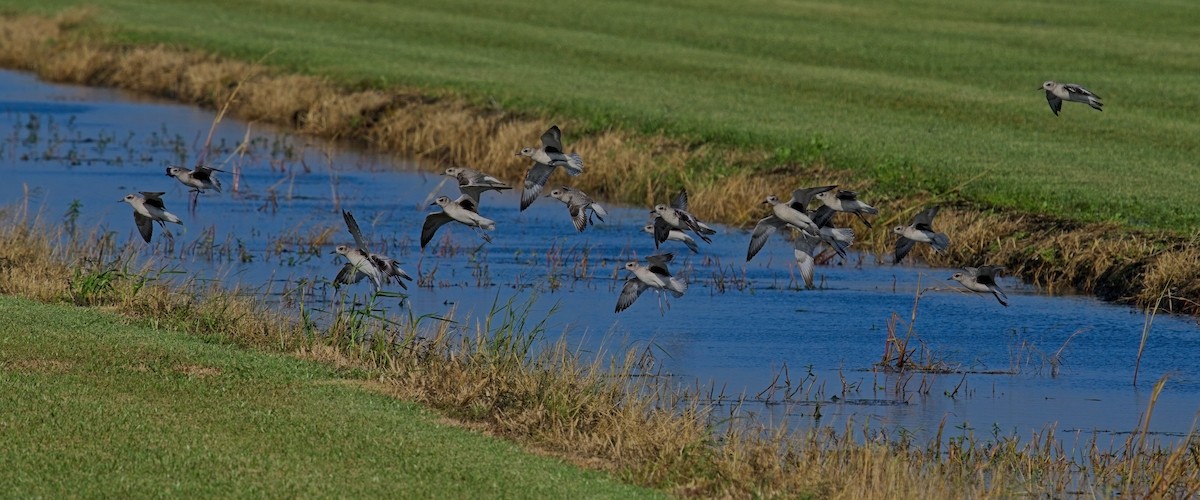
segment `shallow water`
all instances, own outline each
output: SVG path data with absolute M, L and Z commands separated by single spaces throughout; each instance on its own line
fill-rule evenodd
M 147 100 L 116 91 L 44 84 L 23 73 L 0 73 L 0 205 L 27 203 L 46 220 L 57 223 L 77 199 L 79 232 L 95 227 L 136 248 L 165 272 L 163 279 L 199 276 L 272 294 L 300 288 L 313 308 L 338 297 L 328 282 L 342 265 L 331 246 L 351 242 L 337 208 L 352 209 L 369 238 L 411 273 L 431 278 L 432 287 L 410 286 L 407 299 L 384 298 L 394 312 L 406 306 L 418 315 L 454 313 L 459 318 L 483 315 L 496 302 L 534 300 L 535 315 L 557 308 L 548 325 L 585 349 L 648 349 L 657 370 L 684 385 L 710 388 L 727 402 L 739 397 L 782 404 L 752 404 L 745 407 L 772 420 L 788 419 L 790 426 L 841 425 L 848 419 L 883 429 L 929 437 L 944 419 L 948 434 L 1027 434 L 1052 426 L 1062 431 L 1110 433 L 1114 441 L 1135 428 L 1159 376 L 1170 375 L 1149 427 L 1167 442 L 1188 432 L 1200 406 L 1200 330 L 1190 317 L 1158 316 L 1142 357 L 1139 388 L 1131 384 L 1144 318 L 1138 310 L 1075 296 L 1046 296 L 1013 280 L 1002 281 L 1012 305 L 1003 309 L 991 297 L 960 292 L 947 280 L 953 270 L 877 264 L 873 255 L 853 255 L 848 263 L 818 267 L 818 290 L 797 290 L 789 243 L 775 238 L 749 266 L 743 262 L 749 234 L 725 227 L 696 255 L 668 241 L 677 258 L 671 270 L 687 273 L 692 283 L 685 298 L 661 300 L 649 292 L 621 315 L 612 311 L 626 272 L 618 270 L 626 260 L 655 252 L 651 237 L 642 231 L 648 209 L 609 207 L 609 220 L 576 234 L 561 203 L 543 198 L 523 213 L 517 210 L 519 193 L 485 193 L 480 213 L 498 222 L 491 245 L 463 226 L 446 225 L 423 254 L 417 244 L 422 220 L 434 195 L 458 195 L 444 177 L 418 171 L 413 163 L 251 125 L 254 147 L 243 157 L 232 151 L 247 132 L 247 124 L 227 119 L 218 127 L 208 162 L 227 170 L 240 169 L 235 193 L 232 172 L 220 174 L 226 193 L 203 195 L 194 214 L 188 212 L 186 188 L 163 174 L 167 163 L 194 164 L 213 118 L 210 112 Z M 922 294 L 915 329 L 927 349 L 953 373 L 896 375 L 870 371 L 883 355 L 890 316 L 899 314 L 903 334 L 918 288 L 936 287 Z M 165 191 L 166 207 L 185 220 L 185 228 L 172 227 L 173 243 L 157 229 L 153 245 L 145 245 L 135 231 L 129 206 L 116 201 L 133 191 Z M 333 235 L 314 252 L 306 242 L 327 229 Z M 1062 347 L 1062 361 L 1056 374 L 1047 359 Z M 790 389 L 774 377 L 786 366 Z M 366 295 L 370 287 L 364 280 L 350 291 Z M 549 185 L 570 181 L 557 172 Z M 797 179 L 797 184 L 820 184 L 820 179 Z

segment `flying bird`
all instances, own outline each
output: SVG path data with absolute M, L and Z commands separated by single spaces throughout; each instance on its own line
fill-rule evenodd
M 842 212 L 852 213 L 858 217 L 868 229 L 872 227 L 871 223 L 865 218 L 864 214 L 877 215 L 879 210 L 857 199 L 857 192 L 848 190 L 837 190 L 836 192 L 830 191 L 820 193 L 815 196 L 826 206 L 835 211 Z
M 493 176 L 480 171 L 466 167 L 449 167 L 442 174 L 456 179 L 461 193 L 470 197 L 478 202 L 482 193 L 490 190 L 501 191 L 511 189 L 513 187 Z
M 691 230 L 707 243 L 711 243 L 711 239 L 707 235 L 716 234 L 715 230 L 696 219 L 688 210 L 688 198 L 686 190 L 681 190 L 670 206 L 659 204 L 650 212 L 656 217 L 653 223 L 656 248 L 661 243 L 667 240 L 671 229 L 684 230 Z
M 397 261 L 385 255 L 372 253 L 367 250 L 367 243 L 358 225 L 351 212 L 343 210 L 342 214 L 348 229 L 355 241 L 355 246 L 340 245 L 335 248 L 334 253 L 344 256 L 348 261 L 337 274 L 333 282 L 335 287 L 342 284 L 352 284 L 357 283 L 365 277 L 370 279 L 377 293 L 384 284 L 394 281 L 403 288 L 408 289 L 403 280 L 414 280 L 409 274 L 400 268 Z
M 213 172 L 222 172 L 224 171 L 202 165 L 198 165 L 194 170 L 189 170 L 185 168 L 174 166 L 169 166 L 166 170 L 166 176 L 175 178 L 183 184 L 189 187 L 191 192 L 201 193 L 209 189 L 213 190 L 217 192 L 221 192 L 221 186 L 219 180 L 214 176 Z
M 684 244 L 694 253 L 698 253 L 699 248 L 695 240 L 682 231 L 675 229 L 670 229 L 665 241 L 677 241 Z M 652 235 L 655 233 L 655 225 L 652 223 L 644 226 L 643 230 Z
M 615 312 L 619 313 L 631 306 L 642 293 L 648 289 L 652 288 L 658 291 L 667 291 L 676 297 L 682 297 L 687 289 L 687 283 L 683 278 L 672 276 L 666 265 L 673 259 L 673 254 L 667 253 L 647 257 L 648 266 L 643 266 L 635 261 L 627 262 L 624 267 L 633 273 L 623 287 L 615 308 Z
M 971 291 L 982 293 L 992 293 L 1001 305 L 1007 307 L 1008 301 L 1006 294 L 999 288 L 995 280 L 996 275 L 1004 269 L 999 266 L 984 265 L 977 268 L 973 267 L 963 267 L 964 272 L 958 272 L 952 275 L 948 280 L 955 280 Z
M 545 196 L 560 200 L 566 205 L 575 227 L 578 231 L 582 232 L 588 224 L 595 224 L 591 220 L 591 215 L 595 215 L 602 223 L 608 214 L 599 204 L 595 202 L 587 195 L 583 191 L 566 186 L 561 186 Z
M 134 208 L 133 216 L 137 227 L 145 242 L 150 243 L 153 232 L 153 223 L 158 222 L 166 232 L 165 222 L 169 222 L 182 225 L 181 219 L 167 211 L 161 197 L 166 193 L 160 192 L 140 192 L 140 196 L 133 194 L 127 194 L 120 202 L 128 203 Z
M 438 197 L 430 206 L 436 205 L 441 207 L 443 211 L 431 213 L 427 216 L 423 224 L 420 239 L 420 245 L 423 250 L 439 228 L 445 224 L 454 221 L 464 224 L 475 229 L 484 240 L 490 243 L 492 238 L 482 231 L 495 230 L 495 222 L 480 215 L 477 210 L 477 201 L 466 195 L 462 195 L 456 201 L 444 196 Z
M 771 235 L 780 230 L 790 226 L 813 235 L 819 235 L 820 229 L 804 211 L 796 209 L 789 203 L 781 202 L 775 195 L 769 195 L 762 203 L 771 205 L 772 213 L 758 222 L 753 230 L 747 253 L 747 263 L 751 260 L 762 248 Z
M 932 221 L 940 209 L 937 205 L 917 214 L 914 218 L 913 223 L 908 226 L 895 226 L 892 231 L 899 236 L 895 244 L 895 258 L 893 264 L 898 264 L 912 249 L 917 242 L 928 243 L 940 254 L 948 248 L 950 242 L 947 234 L 935 232 L 931 226 Z
M 1045 91 L 1047 101 L 1054 114 L 1058 116 L 1061 110 L 1063 101 L 1079 102 L 1087 104 L 1098 111 L 1102 111 L 1103 104 L 1100 97 L 1082 86 L 1075 84 L 1068 84 L 1058 83 L 1054 81 L 1045 81 L 1040 89 Z
M 538 148 L 527 147 L 518 152 L 516 156 L 530 157 L 534 162 L 525 177 L 521 200 L 520 210 L 524 210 L 536 200 L 543 187 L 556 167 L 563 167 L 570 176 L 576 176 L 582 173 L 584 166 L 582 158 L 576 153 L 564 154 L 561 139 L 561 132 L 557 125 L 553 125 L 541 137 L 542 146 Z

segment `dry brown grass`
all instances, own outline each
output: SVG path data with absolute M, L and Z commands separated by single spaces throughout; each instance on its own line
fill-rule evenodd
M 786 187 L 838 183 L 866 192 L 884 213 L 871 231 L 856 221 L 845 220 L 858 234 L 859 246 L 881 256 L 888 254 L 893 239 L 888 228 L 908 221 L 918 209 L 937 202 L 953 204 L 942 212 L 934 226 L 951 235 L 953 252 L 941 257 L 919 248 L 914 255 L 936 265 L 958 266 L 988 263 L 1006 266 L 1008 272 L 1053 291 L 1093 293 L 1105 299 L 1124 301 L 1144 307 L 1153 303 L 1162 284 L 1170 281 L 1173 292 L 1168 305 L 1171 311 L 1200 315 L 1200 263 L 1191 242 L 1169 234 L 1142 233 L 1108 224 L 1079 224 L 1042 216 L 993 212 L 955 202 L 954 192 L 907 199 L 888 199 L 870 191 L 870 182 L 818 164 L 773 165 L 769 154 L 608 129 L 576 134 L 579 124 L 474 104 L 459 98 L 429 95 L 413 89 L 349 90 L 318 77 L 284 74 L 262 64 L 222 59 L 203 53 L 162 46 L 121 46 L 105 43 L 90 30 L 78 30 L 92 15 L 87 9 L 70 10 L 52 19 L 25 16 L 0 18 L 0 65 L 34 71 L 49 80 L 118 87 L 214 108 L 232 99 L 231 113 L 241 118 L 291 126 L 301 133 L 354 141 L 423 160 L 434 169 L 459 164 L 484 169 L 509 180 L 520 179 L 528 165 L 513 155 L 522 146 L 534 144 L 549 122 L 558 121 L 566 133 L 565 144 L 583 155 L 589 166 L 587 174 L 568 181 L 603 200 L 648 206 L 668 200 L 683 186 L 690 190 L 693 211 L 703 219 L 745 226 L 766 214 L 760 203 L 767 194 L 788 195 Z M 550 183 L 568 182 L 557 176 Z
M 221 289 L 151 281 L 152 267 L 135 265 L 129 256 L 94 236 L 58 246 L 49 243 L 58 236 L 13 209 L 0 222 L 0 292 L 54 302 L 99 307 L 143 324 L 227 339 L 248 347 L 286 353 L 329 364 L 387 394 L 424 403 L 464 426 L 513 439 L 535 450 L 681 495 L 710 497 L 813 496 L 836 498 L 936 498 L 1038 496 L 1190 496 L 1200 491 L 1200 442 L 1192 440 L 1172 449 L 1147 444 L 1144 430 L 1111 447 L 1092 439 L 1067 450 L 1051 430 L 1026 442 L 1012 437 L 982 443 L 966 435 L 919 444 L 856 427 L 790 432 L 782 425 L 760 425 L 739 407 L 713 407 L 671 381 L 639 372 L 640 349 L 582 357 L 562 342 L 554 342 L 521 304 L 503 304 L 486 317 L 453 323 L 427 318 L 380 318 L 348 304 L 315 322 L 301 309 L 287 310 Z M 204 367 L 180 365 L 179 372 L 200 377 L 220 375 Z

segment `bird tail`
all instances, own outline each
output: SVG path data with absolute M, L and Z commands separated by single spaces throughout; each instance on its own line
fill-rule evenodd
M 490 231 L 495 229 L 495 221 L 485 218 L 481 217 L 477 223 L 479 228 L 481 229 Z
M 568 163 L 564 166 L 567 172 L 571 176 L 578 176 L 583 172 L 584 164 L 582 157 L 577 153 L 572 153 L 568 155 Z
M 688 284 L 686 280 L 678 276 L 670 277 L 667 283 L 668 288 L 675 297 L 682 297 L 687 290 Z
M 163 211 L 162 214 L 166 222 L 176 223 L 182 225 L 182 221 L 175 215 L 169 212 Z
M 854 237 L 854 231 L 850 228 L 834 228 L 831 232 L 832 241 L 844 243 L 848 245 L 853 243 Z
M 939 253 L 943 253 L 948 247 L 950 243 L 948 236 L 944 233 L 934 233 L 931 238 L 931 244 L 935 250 Z
M 599 219 L 603 222 L 605 217 L 609 217 L 607 213 L 603 207 L 596 203 L 591 203 L 590 207 L 595 215 Z
M 697 221 L 697 228 L 698 226 L 697 234 L 709 235 L 716 234 L 717 231 L 706 225 Z
M 879 212 L 877 208 L 866 204 L 861 204 L 859 212 L 872 215 L 878 215 Z

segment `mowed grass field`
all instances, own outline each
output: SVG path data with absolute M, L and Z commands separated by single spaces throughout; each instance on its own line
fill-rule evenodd
M 552 459 L 524 453 L 511 443 L 436 423 L 435 416 L 411 404 L 366 389 L 367 383 L 317 364 L 206 341 L 194 336 L 121 324 L 116 317 L 88 309 L 46 304 L 0 295 L 0 411 L 0 481 L 8 497 L 206 496 L 321 497 L 461 497 L 628 498 L 661 496 Z
M 576 120 L 593 129 L 609 126 L 776 152 L 780 161 L 820 159 L 857 173 L 876 198 L 926 191 L 939 194 L 968 181 L 960 195 L 980 204 L 1189 233 L 1200 221 L 1200 191 L 1192 187 L 1200 178 L 1200 93 L 1199 76 L 1200 3 L 1180 0 L 1064 2 L 1059 1 L 963 2 L 953 0 L 800 2 L 771 0 L 727 1 L 642 1 L 449 0 L 402 2 L 317 0 L 160 1 L 140 0 L 0 0 L 3 10 L 53 13 L 72 5 L 97 5 L 97 22 L 120 41 L 173 43 L 254 61 L 271 51 L 267 63 L 357 86 L 406 86 L 464 95 L 474 100 Z M 1105 98 L 1105 112 L 1066 102 L 1061 118 L 1052 115 L 1039 88 L 1048 79 L 1082 84 Z M 799 172 L 795 184 L 822 183 Z M 567 146 L 581 130 L 565 130 Z

